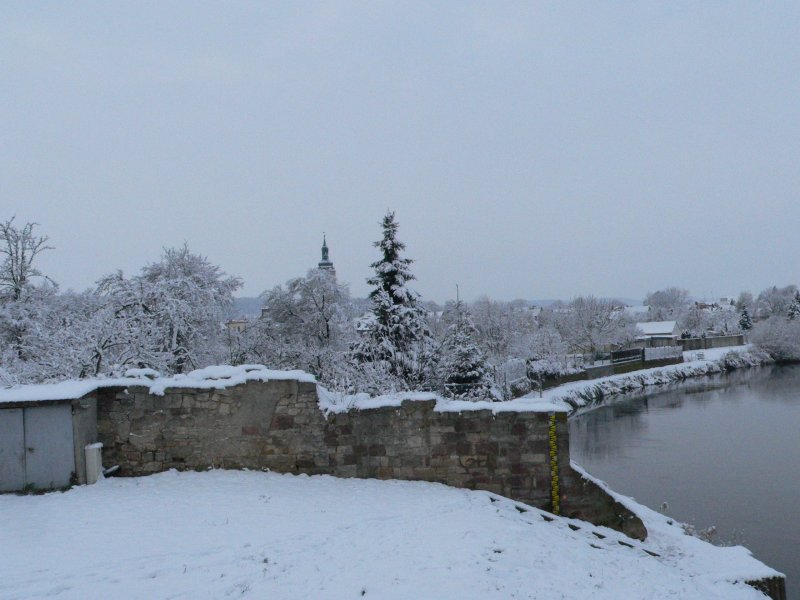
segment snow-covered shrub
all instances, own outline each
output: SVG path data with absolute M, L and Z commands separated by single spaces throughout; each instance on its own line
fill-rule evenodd
M 757 323 L 750 334 L 751 341 L 759 347 L 769 353 L 772 358 L 777 361 L 800 361 L 800 319 L 791 319 L 775 316 Z
M 581 368 L 569 365 L 560 357 L 549 356 L 536 360 L 527 361 L 527 374 L 530 379 L 549 379 L 582 372 Z

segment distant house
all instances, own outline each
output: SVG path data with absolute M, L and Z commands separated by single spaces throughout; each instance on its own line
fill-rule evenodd
M 636 324 L 638 333 L 637 339 L 646 341 L 661 340 L 677 340 L 680 336 L 680 332 L 676 321 L 654 321 L 652 322 L 640 322 Z
M 727 312 L 736 312 L 736 308 L 734 303 L 726 298 L 721 298 L 719 302 L 705 303 L 707 302 L 695 302 L 695 307 L 699 310 L 708 313 L 714 313 L 726 311 Z
M 247 319 L 231 319 L 233 320 L 226 321 L 225 325 L 228 330 L 232 332 L 242 333 L 246 330 L 250 323 Z

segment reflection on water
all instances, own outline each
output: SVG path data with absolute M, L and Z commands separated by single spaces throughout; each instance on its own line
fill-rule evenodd
M 571 458 L 618 491 L 656 509 L 667 501 L 669 515 L 700 528 L 716 525 L 720 541 L 735 540 L 748 546 L 759 559 L 786 573 L 789 598 L 800 598 L 800 410 L 800 366 L 740 370 L 729 374 L 691 380 L 621 397 L 609 404 L 571 419 Z

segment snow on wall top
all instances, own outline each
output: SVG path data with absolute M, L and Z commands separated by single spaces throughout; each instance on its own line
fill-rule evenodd
M 572 408 L 565 402 L 548 398 L 526 397 L 503 402 L 454 400 L 445 398 L 436 393 L 424 392 L 401 392 L 371 397 L 365 393 L 347 395 L 330 391 L 318 385 L 319 404 L 324 413 L 341 413 L 353 410 L 366 410 L 387 407 L 400 407 L 403 401 L 435 401 L 434 412 L 462 412 L 482 410 L 490 410 L 494 414 L 501 412 L 569 412 Z
M 150 369 L 132 369 L 126 372 L 124 377 L 118 378 L 73 380 L 52 384 L 23 385 L 0 389 L 0 404 L 7 403 L 76 399 L 101 388 L 138 386 L 147 387 L 152 394 L 163 395 L 168 388 L 222 389 L 252 381 L 287 380 L 315 383 L 315 378 L 306 372 L 298 370 L 285 371 L 271 370 L 262 365 L 223 366 L 206 367 L 189 373 L 166 377 L 160 377 L 158 373 Z

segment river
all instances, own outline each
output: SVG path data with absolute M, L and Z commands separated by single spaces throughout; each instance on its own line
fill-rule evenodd
M 787 598 L 800 600 L 800 366 L 754 368 L 657 388 L 649 388 L 647 392 L 622 396 L 601 407 L 572 418 L 570 428 L 571 458 L 593 475 L 607 482 L 614 490 L 701 530 L 715 526 L 714 543 L 746 545 L 759 560 L 787 574 Z

